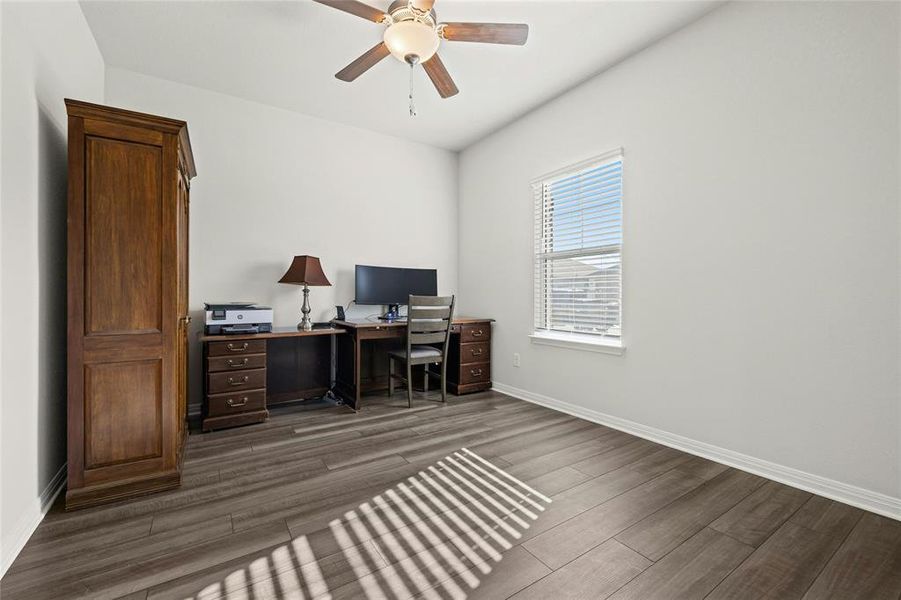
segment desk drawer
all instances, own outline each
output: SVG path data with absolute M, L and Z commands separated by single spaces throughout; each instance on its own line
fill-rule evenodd
M 266 405 L 265 396 L 265 390 L 255 390 L 243 392 L 211 395 L 207 397 L 207 417 L 214 417 L 230 415 L 240 413 L 256 411 L 265 409 Z
M 207 369 L 210 373 L 214 372 L 229 371 L 244 369 L 251 369 L 264 368 L 266 365 L 266 354 L 242 355 L 238 356 L 219 356 L 207 358 Z
M 490 363 L 477 363 L 460 365 L 460 378 L 459 382 L 462 386 L 466 384 L 487 382 L 491 380 L 490 371 Z
M 467 364 L 481 362 L 486 362 L 490 360 L 490 342 L 477 342 L 475 343 L 465 343 L 460 345 L 460 364 Z
M 266 388 L 266 368 L 259 369 L 229 372 L 212 373 L 208 374 L 208 385 L 207 390 L 209 394 L 261 388 Z
M 242 341 L 236 340 L 234 341 L 222 341 L 208 342 L 208 356 L 215 356 L 247 355 L 252 354 L 265 354 L 266 350 L 266 340 L 254 340 Z
M 392 327 L 385 326 L 381 327 L 377 327 L 362 329 L 357 332 L 358 339 L 376 339 L 399 338 L 405 338 L 406 334 L 406 327 L 400 327 L 394 326 Z
M 483 323 L 485 324 L 467 325 L 462 325 L 460 328 L 460 339 L 461 343 L 486 341 L 490 339 L 491 331 L 491 327 L 489 323 Z

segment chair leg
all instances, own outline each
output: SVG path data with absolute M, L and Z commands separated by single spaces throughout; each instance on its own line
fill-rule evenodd
M 424 373 L 423 386 L 424 392 L 428 392 L 429 384 L 429 365 L 424 363 Z
M 446 367 L 447 361 L 442 361 L 441 366 L 441 394 L 442 402 L 446 403 L 447 399 L 446 390 Z
M 393 358 L 389 356 L 388 363 L 389 361 L 388 378 L 389 380 L 388 385 L 389 397 L 392 397 L 394 392 L 394 363 Z
M 408 361 L 406 365 L 407 369 L 407 380 L 406 378 L 407 385 L 408 407 L 412 409 L 412 365 Z

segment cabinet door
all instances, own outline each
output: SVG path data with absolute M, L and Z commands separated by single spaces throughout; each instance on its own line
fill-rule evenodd
M 178 295 L 179 334 L 177 346 L 178 407 L 179 439 L 183 437 L 186 431 L 188 387 L 188 337 L 189 331 L 188 288 L 188 270 L 189 259 L 188 252 L 189 230 L 189 189 L 183 172 L 180 168 L 178 176 L 177 187 L 178 221 L 177 226 L 178 260 Z
M 83 180 L 76 182 L 70 205 L 70 238 L 78 240 L 70 246 L 70 261 L 79 266 L 69 288 L 79 301 L 70 305 L 70 392 L 70 416 L 74 423 L 76 452 L 70 452 L 70 488 L 93 485 L 170 470 L 175 467 L 176 353 L 177 315 L 175 263 L 177 254 L 175 230 L 177 217 L 174 187 L 164 182 L 175 180 L 175 138 L 158 132 L 84 118 L 80 152 L 84 163 Z

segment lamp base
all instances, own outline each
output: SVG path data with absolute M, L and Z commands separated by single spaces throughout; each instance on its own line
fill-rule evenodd
M 302 320 L 298 325 L 298 330 L 307 331 L 312 331 L 312 322 L 309 316 L 311 309 L 309 302 L 309 288 L 305 283 L 303 290 Z

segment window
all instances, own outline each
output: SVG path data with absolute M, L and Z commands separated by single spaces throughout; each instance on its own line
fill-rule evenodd
M 534 299 L 535 333 L 533 340 L 553 340 L 621 347 L 622 323 L 621 291 L 622 277 L 622 178 L 623 160 L 622 149 L 607 154 L 543 177 L 533 182 L 535 209 Z

